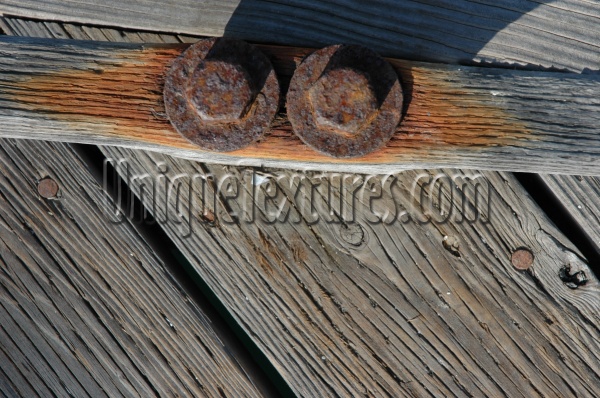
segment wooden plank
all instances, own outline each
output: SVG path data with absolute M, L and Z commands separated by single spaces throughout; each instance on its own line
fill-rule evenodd
M 402 395 L 474 395 L 547 396 L 592 395 L 598 388 L 598 340 L 597 281 L 572 291 L 556 280 L 559 268 L 568 260 L 578 269 L 588 269 L 579 258 L 576 249 L 557 231 L 533 203 L 510 174 L 482 173 L 479 182 L 493 189 L 491 213 L 479 202 L 486 217 L 474 221 L 422 224 L 416 221 L 375 226 L 364 218 L 370 213 L 358 210 L 354 225 L 335 223 L 332 205 L 339 202 L 334 189 L 333 202 L 327 199 L 327 184 L 320 188 L 315 212 L 323 217 L 319 223 L 311 223 L 311 212 L 294 193 L 296 185 L 288 183 L 294 173 L 273 170 L 274 175 L 282 177 L 277 200 L 281 203 L 283 193 L 291 205 L 289 221 L 268 225 L 264 222 L 229 224 L 229 213 L 244 208 L 244 196 L 233 199 L 234 193 L 220 195 L 216 208 L 201 218 L 201 204 L 182 202 L 183 207 L 175 208 L 173 199 L 167 211 L 172 215 L 185 214 L 192 207 L 193 233 L 184 239 L 186 222 L 162 225 L 194 266 L 278 368 L 296 392 L 307 395 L 343 394 Z M 149 183 L 167 169 L 166 178 L 187 183 L 181 176 L 212 173 L 217 177 L 245 172 L 243 168 L 202 165 L 151 153 L 106 147 L 102 151 L 116 159 L 126 157 L 133 175 L 149 175 L 131 185 L 138 189 L 143 181 Z M 398 190 L 392 204 L 389 197 L 377 202 L 381 211 L 420 208 L 411 183 L 421 179 L 417 171 L 398 175 Z M 509 263 L 511 251 L 525 245 L 536 253 L 535 267 L 528 273 L 516 272 Z M 119 33 L 105 29 L 89 30 L 67 25 L 63 29 L 76 38 L 106 38 Z M 257 176 L 244 181 L 255 181 L 265 189 L 269 180 L 265 170 L 256 170 Z M 459 238 L 459 252 L 444 248 L 444 236 Z M 357 242 L 347 228 L 357 228 L 365 234 Z M 343 188 L 344 202 L 353 199 L 353 187 Z M 454 203 L 454 214 L 461 214 L 460 203 Z M 206 224 L 214 213 L 220 222 Z M 360 197 L 363 210 L 370 196 Z M 158 203 L 166 200 L 160 189 Z
M 477 271 L 462 290 L 463 266 L 450 272 L 448 258 L 455 258 L 443 249 L 441 231 L 436 228 L 429 244 L 422 241 L 424 232 L 408 234 L 396 225 L 382 230 L 361 219 L 371 238 L 368 245 L 361 248 L 353 247 L 339 238 L 340 223 L 324 227 L 324 222 L 307 227 L 304 223 L 278 223 L 274 226 L 230 225 L 223 222 L 217 227 L 199 226 L 189 238 L 179 239 L 181 225 L 166 225 L 167 228 L 202 274 L 209 274 L 208 278 L 239 317 L 250 328 L 278 364 L 287 369 L 286 373 L 299 393 L 310 391 L 368 391 L 375 394 L 409 388 L 414 393 L 426 391 L 441 394 L 484 391 L 491 396 L 498 391 L 497 380 L 504 380 L 503 388 L 519 396 L 529 390 L 516 377 L 517 382 L 506 380 L 504 358 L 497 372 L 480 377 L 466 375 L 465 368 L 479 376 L 481 367 L 460 356 L 470 364 L 464 367 L 451 357 L 459 352 L 468 357 L 471 349 L 479 359 L 499 347 L 482 349 L 466 335 L 456 341 L 451 327 L 466 327 L 443 316 L 438 324 L 433 309 L 444 289 L 458 289 L 461 294 L 473 294 L 477 298 L 457 300 L 468 307 L 482 301 L 488 305 L 491 296 L 502 310 L 472 310 L 485 327 L 473 320 L 464 321 L 476 330 L 495 327 L 479 319 L 484 314 L 493 319 L 498 312 L 509 311 L 505 322 L 516 313 L 526 314 L 539 313 L 528 305 L 549 305 L 546 293 L 538 292 L 544 299 L 523 296 L 522 288 L 530 294 L 532 280 L 516 289 L 525 302 L 505 304 L 513 292 L 510 288 L 520 279 L 505 266 L 510 250 L 505 245 L 516 247 L 525 243 L 508 227 L 500 233 L 504 238 L 488 240 L 501 246 L 505 254 L 481 255 L 487 251 L 465 249 L 473 262 L 466 269 L 481 267 L 479 261 L 503 263 L 499 269 L 488 263 L 488 275 L 484 280 Z M 158 155 L 104 148 L 114 158 L 128 157 L 134 175 L 150 173 L 163 161 L 169 171 L 167 178 L 212 172 L 223 177 L 222 168 L 190 164 Z M 505 328 L 495 344 L 515 347 L 508 357 L 522 350 L 529 354 L 556 350 L 535 346 L 541 340 L 546 345 L 548 337 L 538 340 L 536 329 L 545 330 L 541 322 L 555 322 L 554 318 L 528 319 L 524 325 L 516 320 L 528 338 L 505 337 L 510 332 Z M 524 361 L 535 362 L 536 369 L 524 373 L 535 374 L 533 384 L 549 391 L 568 394 L 570 390 L 549 371 L 545 376 L 543 369 L 555 360 L 537 356 Z M 535 273 L 553 294 L 567 289 L 552 280 L 556 278 L 547 258 L 542 262 L 549 268 Z M 428 338 L 441 330 L 441 341 L 449 337 L 453 343 L 429 342 L 434 347 L 429 350 L 418 342 L 420 333 L 426 333 Z M 504 192 L 511 200 L 498 217 L 503 220 L 511 209 L 522 209 L 531 204 L 514 203 L 521 193 L 509 192 Z M 218 202 L 217 219 L 226 220 L 225 206 L 236 206 L 232 211 L 242 212 L 240 200 Z M 473 291 L 474 285 L 497 275 L 503 269 L 508 282 L 501 276 L 497 287 L 484 285 Z M 591 308 L 584 309 L 594 324 L 595 288 L 589 284 Z M 556 261 L 556 255 L 569 256 L 560 245 L 555 252 L 551 251 L 546 255 Z M 431 359 L 437 349 L 443 352 L 443 367 Z M 467 234 L 469 243 L 481 239 L 478 230 Z M 537 252 L 546 250 L 547 239 L 541 235 Z M 420 241 L 412 249 L 407 235 Z M 503 177 L 494 182 L 494 186 L 507 185 Z M 326 206 L 319 209 L 321 214 L 328 214 Z M 596 359 L 588 357 L 582 361 L 594 363 Z M 418 304 L 422 299 L 434 307 Z M 449 374 L 458 374 L 458 380 L 452 380 Z M 218 272 L 210 264 L 221 264 Z M 424 260 L 417 253 L 425 249 Z M 513 366 L 523 372 L 522 363 Z M 403 377 L 414 381 L 405 385 Z M 428 283 L 441 284 L 428 289 Z M 298 379 L 298 372 L 309 379 Z M 279 331 L 273 341 L 273 329 Z M 427 280 L 438 274 L 433 283 Z M 424 274 L 423 280 L 414 276 Z M 510 307 L 524 305 L 518 310 Z M 160 204 L 167 199 L 157 198 Z M 234 173 L 243 171 L 229 168 Z M 271 312 L 275 317 L 264 317 Z M 406 184 L 411 178 L 402 178 Z
M 405 84 L 409 103 L 404 120 L 390 143 L 383 149 L 358 159 L 332 159 L 305 146 L 293 133 L 285 115 L 280 114 L 270 135 L 257 144 L 231 153 L 214 153 L 200 150 L 178 134 L 165 117 L 162 96 L 163 76 L 169 64 L 183 49 L 183 45 L 112 44 L 15 38 L 2 38 L 0 62 L 0 121 L 5 127 L 1 134 L 8 137 L 126 146 L 131 148 L 157 151 L 191 159 L 216 163 L 275 166 L 330 171 L 387 172 L 424 167 L 447 167 L 557 173 L 600 174 L 600 75 L 534 72 L 438 65 L 392 60 Z M 309 51 L 305 49 L 261 46 L 274 59 L 280 76 L 288 80 L 296 63 Z
M 315 211 L 322 219 L 315 224 L 301 188 L 296 202 L 293 198 L 298 186 L 291 184 L 291 175 L 272 171 L 281 178 L 276 203 L 258 204 L 255 223 L 246 223 L 245 186 L 236 200 L 223 194 L 207 214 L 214 214 L 220 225 L 213 228 L 191 215 L 192 236 L 176 222 L 165 226 L 169 234 L 243 325 L 247 326 L 273 362 L 285 369 L 284 376 L 299 395 L 322 394 L 326 391 L 348 394 L 375 394 L 488 395 L 527 396 L 536 391 L 549 395 L 589 394 L 599 388 L 597 363 L 598 282 L 574 249 L 524 195 L 513 178 L 507 175 L 485 175 L 481 182 L 505 190 L 494 191 L 490 223 L 434 224 L 421 227 L 415 219 L 405 224 L 369 225 L 366 202 L 359 202 L 355 223 L 346 226 L 329 213 L 338 208 L 336 196 L 327 200 L 327 188 L 320 189 Z M 188 189 L 185 176 L 215 174 L 215 180 L 249 181 L 241 175 L 243 170 L 189 164 L 158 155 L 111 148 L 104 150 L 116 158 L 128 160 L 133 175 L 143 175 L 163 164 L 169 169 L 168 180 L 183 182 L 183 193 Z M 397 203 L 380 202 L 381 210 L 410 207 L 415 197 L 408 182 L 417 180 L 417 173 L 398 175 L 401 192 Z M 530 274 L 516 272 L 509 263 L 512 251 L 525 245 L 535 253 L 537 263 Z M 573 273 L 582 270 L 592 279 L 574 292 L 559 280 L 559 270 L 568 263 Z M 276 206 L 290 204 L 288 219 L 270 225 L 261 218 L 277 218 Z M 459 257 L 444 248 L 444 238 L 450 236 L 459 240 Z M 347 242 L 343 237 L 349 227 L 362 232 L 363 239 Z M 202 208 L 198 202 L 180 208 L 186 225 L 188 211 L 197 214 Z M 346 206 L 350 207 L 351 193 L 345 189 L 340 193 Z M 229 224 L 230 212 L 244 216 L 238 224 Z M 150 183 L 143 192 L 145 198 L 152 196 Z M 200 196 L 200 187 L 191 185 L 195 196 Z M 176 210 L 173 204 L 168 209 L 172 218 Z M 137 194 L 141 181 L 132 183 Z M 161 195 L 156 202 L 165 204 L 166 198 Z M 453 212 L 460 215 L 457 202 Z
M 542 175 L 541 178 L 547 185 L 565 208 L 566 211 L 583 231 L 595 251 L 600 255 L 600 211 L 600 180 L 596 177 L 572 176 Z M 563 209 L 557 209 L 558 212 Z
M 598 71 L 600 63 L 600 33 L 597 28 L 600 16 L 600 5 L 594 1 L 577 0 L 543 1 L 528 0 L 499 2 L 488 1 L 420 0 L 405 2 L 382 0 L 365 5 L 356 1 L 295 1 L 231 0 L 211 1 L 181 0 L 168 2 L 133 0 L 126 4 L 118 0 L 106 0 L 101 3 L 91 0 L 4 0 L 0 6 L 0 14 L 49 20 L 198 35 L 231 36 L 253 41 L 312 47 L 320 47 L 341 42 L 363 44 L 391 57 L 458 63 L 478 61 L 530 64 L 581 71 L 586 68 Z M 565 56 L 554 57 L 557 53 Z
M 110 201 L 77 155 L 65 144 L 2 140 L 0 153 L 0 314 L 0 395 L 13 396 L 162 396 L 237 395 L 260 396 L 265 387 L 245 361 L 234 357 L 240 350 L 230 343 L 221 326 L 177 282 L 177 277 L 161 261 L 128 222 L 114 223 L 109 220 Z M 61 186 L 58 199 L 44 200 L 36 193 L 36 181 L 51 176 Z
M 156 207 L 158 219 L 165 220 L 165 210 L 173 220 L 162 226 L 194 266 L 299 395 L 397 395 L 466 396 L 592 395 L 599 387 L 597 280 L 593 277 L 587 285 L 571 291 L 558 278 L 558 270 L 569 260 L 575 269 L 589 270 L 573 246 L 552 226 L 510 174 L 482 173 L 480 177 L 467 172 L 445 171 L 448 175 L 469 175 L 493 191 L 490 209 L 486 209 L 487 200 L 475 202 L 473 191 L 466 193 L 472 206 L 479 202 L 481 219 L 420 224 L 417 220 L 375 225 L 367 219 L 373 215 L 368 209 L 369 196 L 353 195 L 356 187 L 346 186 L 329 194 L 327 180 L 315 175 L 303 175 L 323 182 L 316 192 L 315 210 L 310 208 L 304 188 L 298 191 L 294 172 L 258 169 L 244 177 L 245 168 L 203 165 L 158 154 L 103 146 L 104 153 L 115 160 L 125 159 L 133 176 L 147 176 L 132 182 L 132 187 L 147 198 L 157 177 L 182 182 L 182 193 L 191 185 L 194 201 L 168 199 L 161 188 L 155 203 L 170 205 Z M 379 213 L 412 209 L 414 217 L 424 218 L 419 200 L 427 202 L 428 196 L 415 195 L 413 183 L 428 181 L 417 171 L 399 174 L 393 199 L 389 195 L 376 202 Z M 191 176 L 212 173 L 223 188 L 230 181 L 252 182 L 238 187 L 240 192 L 222 192 L 214 206 L 204 203 L 209 211 L 203 216 L 201 183 L 191 183 Z M 110 29 L 89 29 L 53 24 L 44 35 L 60 35 L 67 31 L 73 38 L 102 40 L 119 35 Z M 534 269 L 526 273 L 517 272 L 510 264 L 511 251 L 526 245 L 536 254 Z M 246 222 L 249 197 L 243 194 L 254 182 L 259 185 L 255 222 Z M 280 180 L 275 202 L 264 203 L 271 173 Z M 282 205 L 289 218 L 270 223 L 261 217 L 273 218 L 274 207 Z M 458 238 L 459 252 L 444 248 L 445 236 Z M 453 217 L 466 213 L 459 202 L 453 203 Z M 234 211 L 243 217 L 238 223 L 227 222 Z M 129 35 L 128 40 L 146 41 L 144 35 Z M 431 216 L 439 220 L 445 217 L 433 207 Z M 28 33 L 36 24 L 20 21 Z M 348 212 L 353 198 L 357 198 L 356 212 Z M 335 213 L 345 214 L 345 223 L 340 222 Z M 194 228 L 188 236 L 187 219 Z M 345 202 L 346 213 L 340 211 L 340 202 Z M 322 217 L 315 224 L 312 212 Z M 357 215 L 351 224 L 348 213 Z M 206 198 L 212 198 L 211 184 Z M 218 223 L 206 223 L 215 217 Z M 174 39 L 163 35 L 165 41 Z

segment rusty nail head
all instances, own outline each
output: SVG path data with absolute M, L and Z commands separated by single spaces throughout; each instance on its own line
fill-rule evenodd
M 516 250 L 512 253 L 511 262 L 514 267 L 519 270 L 525 270 L 529 269 L 532 265 L 534 261 L 534 256 L 532 252 L 528 249 L 524 248 L 521 248 Z
M 167 116 L 176 130 L 188 140 L 204 149 L 215 151 L 231 151 L 243 148 L 262 137 L 268 129 L 278 110 L 280 91 L 277 77 L 268 58 L 252 45 L 239 40 L 220 38 L 200 40 L 191 46 L 179 57 L 174 61 L 166 76 L 164 91 L 164 99 Z
M 44 198 L 49 199 L 54 198 L 58 195 L 59 187 L 57 183 L 50 177 L 46 177 L 38 182 L 37 189 L 39 195 Z
M 362 46 L 350 45 L 336 45 L 327 47 L 312 54 L 298 67 L 292 78 L 287 96 L 287 113 L 295 133 L 310 147 L 333 157 L 352 157 L 363 156 L 385 145 L 394 133 L 400 121 L 403 101 L 402 89 L 396 73 L 389 63 L 372 51 Z

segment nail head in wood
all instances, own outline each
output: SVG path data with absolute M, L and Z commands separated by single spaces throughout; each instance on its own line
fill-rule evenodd
M 50 177 L 46 177 L 38 182 L 37 189 L 39 195 L 44 198 L 49 199 L 54 198 L 58 195 L 59 187 L 57 183 Z
M 532 252 L 528 249 L 524 248 L 519 248 L 513 252 L 511 258 L 511 262 L 514 267 L 518 270 L 526 270 L 530 268 L 533 264 L 534 260 L 534 256 Z

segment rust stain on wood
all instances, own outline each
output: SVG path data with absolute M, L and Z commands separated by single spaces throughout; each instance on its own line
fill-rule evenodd
M 5 92 L 11 93 L 14 101 L 22 109 L 43 113 L 49 118 L 64 122 L 76 128 L 84 124 L 96 124 L 99 132 L 111 137 L 190 149 L 197 148 L 174 131 L 166 117 L 162 95 L 164 80 L 164 73 L 172 61 L 182 52 L 183 48 L 179 46 L 172 48 L 152 48 L 145 50 L 115 51 L 116 58 L 125 60 L 116 64 L 106 65 L 90 63 L 73 69 L 45 73 L 16 82 L 12 89 L 4 89 Z
M 141 50 L 115 50 L 115 58 L 122 61 L 108 65 L 90 63 L 82 68 L 49 72 L 14 82 L 13 87 L 4 89 L 22 109 L 43 113 L 49 118 L 64 122 L 74 127 L 93 124 L 97 132 L 109 137 L 183 149 L 200 150 L 176 132 L 166 118 L 162 96 L 164 75 L 170 64 L 186 47 L 180 45 L 172 47 L 151 47 Z M 451 151 L 457 148 L 476 151 L 491 147 L 512 145 L 517 146 L 529 139 L 530 134 L 525 125 L 512 117 L 508 111 L 490 104 L 489 97 L 486 101 L 481 92 L 461 88 L 459 72 L 442 68 L 430 69 L 415 63 L 397 60 L 390 60 L 400 75 L 405 89 L 408 108 L 400 127 L 386 147 L 362 158 L 337 160 L 320 154 L 305 146 L 294 134 L 284 114 L 278 115 L 273 128 L 263 140 L 249 147 L 226 154 L 240 158 L 251 157 L 336 163 L 388 163 L 410 153 L 419 152 L 432 148 Z M 311 51 L 307 49 L 270 46 L 259 46 L 271 58 L 285 89 L 295 67 Z

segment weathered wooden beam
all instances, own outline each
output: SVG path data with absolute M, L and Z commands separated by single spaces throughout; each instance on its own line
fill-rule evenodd
M 600 75 L 533 72 L 420 63 L 390 59 L 402 79 L 406 94 L 406 114 L 396 134 L 385 148 L 369 155 L 354 159 L 333 159 L 309 149 L 294 135 L 283 113 L 276 119 L 272 131 L 261 142 L 244 149 L 228 153 L 214 153 L 201 150 L 188 142 L 174 130 L 165 116 L 162 95 L 163 77 L 172 60 L 182 52 L 184 45 L 106 44 L 90 42 L 13 38 L 0 39 L 0 122 L 4 127 L 0 135 L 6 137 L 113 145 L 157 151 L 181 157 L 214 163 L 260 165 L 333 171 L 387 172 L 424 167 L 453 167 L 572 174 L 600 174 Z M 260 46 L 272 59 L 285 86 L 297 63 L 312 50 L 292 47 Z
M 223 331 L 224 327 L 189 293 L 190 286 L 182 286 L 180 277 L 162 261 L 130 222 L 114 222 L 110 214 L 115 205 L 98 186 L 97 181 L 76 153 L 65 144 L 30 141 L 0 140 L 0 340 L 0 396 L 91 396 L 98 397 L 131 396 L 160 396 L 241 395 L 259 397 L 267 393 L 252 367 Z M 60 187 L 59 196 L 47 201 L 38 194 L 35 182 L 48 177 L 53 178 Z
M 350 228 L 332 213 L 332 206 L 349 209 L 354 190 L 347 186 L 328 198 L 326 184 L 318 188 L 317 209 L 312 209 L 291 184 L 295 172 L 271 170 L 274 177 L 283 176 L 276 203 L 298 203 L 290 208 L 290 220 L 268 225 L 261 223 L 198 223 L 191 237 L 182 237 L 181 225 L 174 222 L 162 225 L 184 255 L 271 360 L 297 395 L 529 396 L 537 394 L 546 396 L 591 395 L 598 389 L 598 331 L 597 278 L 574 291 L 563 285 L 557 274 L 566 260 L 579 269 L 588 266 L 578 257 L 576 248 L 554 227 L 510 174 L 483 172 L 476 180 L 493 190 L 491 216 L 485 219 L 456 221 L 465 209 L 445 196 L 443 203 L 459 207 L 438 209 L 432 217 L 453 215 L 448 223 L 422 224 L 398 221 L 392 225 L 374 224 L 366 219 L 367 202 L 357 204 L 357 218 Z M 100 148 L 110 158 L 129 160 L 132 175 L 149 177 L 131 182 L 132 189 L 147 199 L 153 188 L 143 180 L 162 178 L 187 185 L 185 177 L 210 173 L 217 177 L 232 173 L 234 181 L 245 168 L 206 165 L 142 151 L 134 151 L 117 147 Z M 30 35 L 48 35 L 99 40 L 121 40 L 154 41 L 154 35 L 60 24 L 48 24 L 13 20 L 12 31 Z M 423 199 L 412 191 L 414 181 L 437 171 L 425 173 L 406 172 L 399 175 L 394 197 L 387 195 L 375 201 L 381 213 L 389 208 L 391 216 Z M 191 214 L 196 223 L 199 208 L 183 200 L 180 206 L 158 189 L 159 203 L 169 202 L 168 206 L 147 207 L 161 220 L 165 214 Z M 526 246 L 536 255 L 534 267 L 528 272 L 517 271 L 510 263 L 511 250 Z M 214 213 L 217 220 L 229 219 L 226 213 L 244 210 L 244 195 L 236 199 L 221 194 Z M 443 244 L 445 235 L 459 240 L 458 248 L 452 253 Z M 465 192 L 468 203 L 485 207 L 485 200 L 477 202 L 475 190 Z M 313 210 L 323 219 L 308 226 L 303 214 L 311 218 Z M 445 171 L 448 175 L 478 176 L 472 173 Z M 263 198 L 268 181 L 258 183 Z M 160 40 L 171 41 L 177 38 L 161 34 Z
M 299 46 L 318 47 L 338 43 L 353 43 L 367 45 L 385 56 L 452 63 L 475 62 L 479 61 L 530 64 L 580 71 L 587 68 L 597 70 L 600 64 L 600 32 L 597 28 L 600 18 L 599 2 L 582 0 L 554 1 L 546 0 L 490 1 L 442 0 L 415 0 L 411 1 L 381 0 L 366 2 L 357 0 L 268 0 L 182 0 L 172 1 L 142 0 L 102 0 L 3 0 L 0 6 L 0 14 L 55 21 L 205 36 L 230 36 L 251 41 Z

